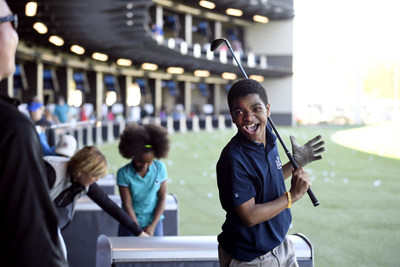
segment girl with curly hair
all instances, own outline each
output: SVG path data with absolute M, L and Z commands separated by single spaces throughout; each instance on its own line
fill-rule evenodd
M 122 156 L 132 161 L 120 168 L 117 173 L 117 180 L 122 202 L 122 207 L 135 222 L 143 228 L 145 232 L 151 236 L 163 236 L 163 225 L 162 221 L 164 217 L 163 213 L 165 208 L 167 188 L 167 173 L 165 164 L 157 159 L 167 157 L 169 150 L 169 142 L 168 133 L 163 127 L 153 124 L 141 125 L 134 123 L 128 125 L 121 134 L 119 146 L 119 151 Z M 120 224 L 118 232 L 118 236 L 132 236 L 133 234 L 124 225 Z

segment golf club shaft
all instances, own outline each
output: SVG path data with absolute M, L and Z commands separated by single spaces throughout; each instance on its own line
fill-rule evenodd
M 229 49 L 237 64 L 242 72 L 246 79 L 248 79 L 248 77 L 246 73 L 241 64 L 237 58 L 229 42 L 226 40 L 227 45 Z
M 298 169 L 298 165 L 291 154 L 278 132 L 271 118 L 269 117 L 268 116 L 268 121 L 270 125 L 274 131 L 284 150 L 291 163 L 292 166 L 295 170 Z M 318 206 L 320 204 L 319 202 L 312 191 L 310 187 L 307 190 L 307 192 L 314 206 Z
M 269 117 L 268 116 L 268 121 L 270 125 L 275 133 L 292 165 L 292 167 L 296 170 L 298 167 L 298 165 L 289 151 L 286 146 L 284 142 L 280 136 L 271 118 Z M 249 78 L 248 77 L 246 73 L 241 64 L 237 58 L 229 42 L 229 41 L 224 38 L 220 40 L 222 40 L 226 43 L 232 55 L 240 69 L 247 80 Z M 315 207 L 319 205 L 320 204 L 319 202 L 312 191 L 310 187 L 309 187 L 307 191 L 308 194 L 312 202 Z

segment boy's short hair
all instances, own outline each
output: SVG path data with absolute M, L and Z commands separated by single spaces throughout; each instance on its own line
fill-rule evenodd
M 265 89 L 260 83 L 255 80 L 251 79 L 243 79 L 234 83 L 230 89 L 228 93 L 227 99 L 228 101 L 229 110 L 232 111 L 233 106 L 233 102 L 236 98 L 240 97 L 244 97 L 250 94 L 258 94 L 265 105 L 266 107 L 268 103 L 268 97 Z

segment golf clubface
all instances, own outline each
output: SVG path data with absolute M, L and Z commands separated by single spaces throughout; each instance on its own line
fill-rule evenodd
M 227 40 L 223 38 L 218 38 L 220 39 L 215 39 L 211 44 L 210 50 L 213 52 L 214 51 L 224 42 L 226 42 L 228 44 Z

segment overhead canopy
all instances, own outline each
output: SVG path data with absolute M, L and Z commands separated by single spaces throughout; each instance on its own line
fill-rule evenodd
M 210 60 L 206 58 L 204 49 L 201 58 L 194 57 L 193 49 L 189 48 L 187 54 L 182 54 L 179 46 L 169 47 L 166 39 L 162 43 L 158 43 L 154 37 L 150 27 L 151 23 L 150 9 L 155 3 L 150 0 L 133 0 L 129 1 L 119 0 L 70 0 L 66 1 L 46 0 L 37 0 L 38 8 L 36 17 L 25 17 L 25 0 L 13 0 L 8 2 L 11 9 L 19 15 L 19 24 L 18 33 L 21 40 L 29 46 L 47 47 L 56 52 L 71 53 L 69 49 L 74 43 L 86 48 L 85 56 L 89 57 L 94 52 L 106 53 L 111 61 L 120 58 L 130 59 L 136 67 L 145 61 L 157 64 L 161 68 L 166 68 L 170 66 L 177 66 L 182 67 L 187 71 L 193 71 L 197 69 L 205 69 L 218 74 L 225 72 L 233 72 L 240 75 L 240 70 L 230 60 L 230 64 L 223 64 L 215 56 L 210 65 Z M 271 19 L 289 19 L 293 17 L 293 1 L 289 0 L 219 0 L 215 2 L 217 7 L 213 12 L 223 14 L 228 7 L 241 9 L 245 13 L 241 19 L 251 21 L 254 14 L 266 15 Z M 270 64 L 267 69 L 247 67 L 245 61 L 242 61 L 249 75 L 254 74 L 270 77 L 280 77 L 292 75 L 291 66 L 278 66 Z M 48 28 L 48 33 L 43 35 L 38 34 L 33 28 L 33 24 L 38 21 L 43 22 Z M 57 47 L 49 43 L 49 35 L 57 35 L 63 38 L 65 42 L 63 46 Z M 174 2 L 173 8 L 179 3 L 198 8 L 202 12 L 207 12 L 198 6 L 198 1 L 190 0 L 178 0 Z

